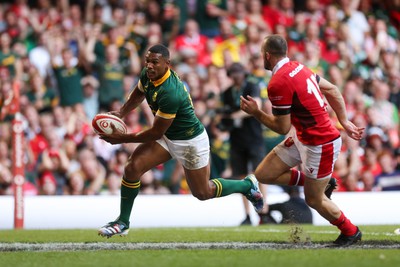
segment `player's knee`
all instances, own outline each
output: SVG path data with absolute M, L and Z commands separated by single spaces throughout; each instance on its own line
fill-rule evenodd
M 318 209 L 321 205 L 322 202 L 321 201 L 319 198 L 305 196 L 305 201 L 308 206 L 314 209 L 318 210 Z
M 207 200 L 211 198 L 210 194 L 206 192 L 192 192 L 193 196 L 202 201 Z
M 260 183 L 264 183 L 267 184 L 272 183 L 273 180 L 277 178 L 271 175 L 267 172 L 265 172 L 262 170 L 256 170 L 254 173 L 255 176 Z
M 124 172 L 125 179 L 129 180 L 132 179 L 136 180 L 142 176 L 145 171 L 143 169 L 140 165 L 141 165 L 140 163 L 135 161 L 132 161 L 125 165 Z

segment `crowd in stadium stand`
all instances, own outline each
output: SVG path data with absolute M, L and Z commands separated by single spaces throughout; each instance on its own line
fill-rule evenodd
M 135 84 L 143 66 L 144 52 L 153 44 L 162 43 L 170 49 L 172 56 L 172 67 L 186 84 L 194 103 L 196 113 L 206 127 L 210 137 L 212 156 L 212 177 L 229 177 L 229 134 L 219 127 L 220 94 L 232 83 L 226 72 L 231 63 L 239 62 L 246 66 L 248 73 L 259 82 L 264 109 L 270 112 L 267 88 L 271 73 L 264 70 L 260 50 L 262 40 L 268 34 L 277 33 L 286 37 L 289 47 L 289 57 L 304 64 L 339 87 L 344 97 L 349 117 L 355 124 L 366 127 L 365 136 L 359 143 L 343 135 L 344 144 L 333 175 L 339 182 L 338 191 L 375 191 L 400 190 L 400 129 L 399 118 L 400 96 L 400 5 L 399 1 L 381 0 L 203 0 L 157 0 L 88 0 L 84 1 L 17 0 L 0 3 L 0 96 L 4 105 L 15 81 L 20 81 L 20 108 L 22 113 L 25 138 L 25 195 L 75 195 L 118 194 L 124 165 L 137 144 L 111 145 L 99 139 L 90 126 L 95 114 L 118 109 Z M 173 160 L 146 173 L 142 178 L 141 194 L 184 194 L 189 192 L 181 166 Z M 7 195 L 12 194 L 11 117 L 6 115 L 0 123 L 0 194 Z M 152 113 L 145 104 L 124 118 L 130 132 L 140 131 L 152 122 Z M 279 136 L 265 127 L 264 135 L 267 152 Z M 333 123 L 340 127 L 331 112 Z

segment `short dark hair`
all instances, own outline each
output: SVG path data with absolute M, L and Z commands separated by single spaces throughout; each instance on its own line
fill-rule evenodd
M 227 74 L 229 78 L 233 73 L 239 72 L 242 73 L 247 74 L 246 68 L 240 63 L 236 62 L 234 63 L 232 63 L 227 69 Z
M 156 44 L 149 48 L 148 51 L 152 53 L 161 54 L 163 58 L 169 59 L 170 57 L 170 53 L 167 47 L 161 44 Z
M 274 55 L 281 56 L 286 56 L 288 48 L 286 40 L 280 35 L 276 34 L 272 35 L 270 35 L 265 38 L 265 41 L 264 52 L 267 52 Z

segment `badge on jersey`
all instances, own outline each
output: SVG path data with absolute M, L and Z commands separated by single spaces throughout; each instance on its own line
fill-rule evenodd
M 289 137 L 285 140 L 284 145 L 287 147 L 291 147 L 294 143 L 293 138 L 291 137 Z

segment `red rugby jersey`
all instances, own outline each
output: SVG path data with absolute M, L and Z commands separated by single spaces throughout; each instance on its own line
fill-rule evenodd
M 298 138 L 301 142 L 307 145 L 320 145 L 332 141 L 340 136 L 339 131 L 334 127 L 327 111 L 327 105 L 325 102 L 314 73 L 304 65 L 294 61 L 289 61 L 276 70 L 274 68 L 274 73 L 268 85 L 268 95 L 273 107 L 273 111 L 274 115 L 282 115 L 291 113 L 291 121 L 296 130 Z

